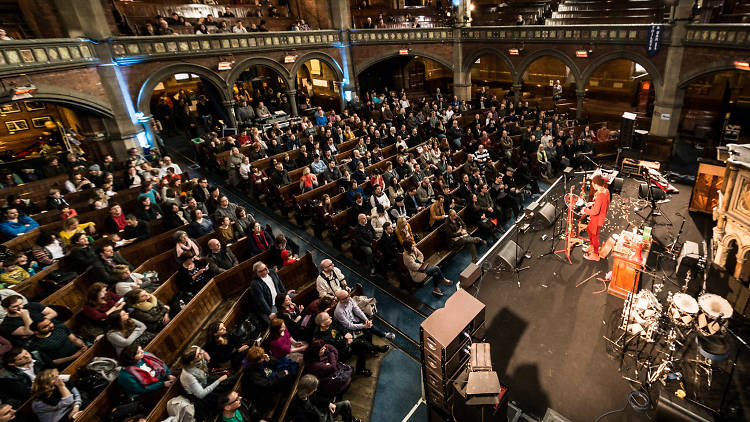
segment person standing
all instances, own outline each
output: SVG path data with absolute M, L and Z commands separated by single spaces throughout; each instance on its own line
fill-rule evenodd
M 610 199 L 610 194 L 605 179 L 600 175 L 595 175 L 592 180 L 592 184 L 596 190 L 594 201 L 587 204 L 587 208 L 584 209 L 584 213 L 590 216 L 590 220 L 587 226 L 587 230 L 590 242 L 590 246 L 586 251 L 584 258 L 588 260 L 595 261 L 599 261 L 599 232 L 605 221 Z

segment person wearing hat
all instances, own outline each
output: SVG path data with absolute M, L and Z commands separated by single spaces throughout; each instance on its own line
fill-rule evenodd
M 403 196 L 397 196 L 395 199 L 395 204 L 390 208 L 389 213 L 392 221 L 396 221 L 400 217 L 408 218 L 408 215 Z
M 104 183 L 104 179 L 103 174 L 99 165 L 95 164 L 88 167 L 88 179 L 96 186 L 100 186 Z

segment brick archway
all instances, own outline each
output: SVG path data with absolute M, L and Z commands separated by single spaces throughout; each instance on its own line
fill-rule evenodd
M 225 81 L 217 73 L 210 69 L 203 66 L 186 63 L 175 63 L 161 68 L 149 76 L 143 84 L 139 92 L 137 102 L 137 110 L 147 115 L 151 114 L 150 106 L 151 96 L 156 86 L 165 79 L 177 73 L 188 73 L 195 74 L 202 77 L 214 86 L 221 97 L 222 106 L 230 100 L 229 90 Z
M 618 60 L 628 60 L 638 64 L 644 68 L 648 73 L 651 79 L 657 86 L 661 87 L 663 83 L 662 76 L 655 64 L 645 56 L 638 53 L 624 50 L 618 51 L 611 51 L 600 56 L 591 61 L 583 71 L 581 77 L 580 90 L 585 89 L 589 80 L 595 71 L 601 66 L 611 61 Z
M 504 52 L 498 49 L 490 47 L 486 47 L 477 51 L 466 60 L 463 71 L 466 76 L 465 82 L 469 82 L 472 66 L 481 56 L 492 55 L 501 59 L 508 69 L 511 75 L 512 80 L 516 81 L 515 67 L 507 54 Z
M 406 57 L 399 54 L 399 50 L 393 50 L 370 58 L 358 64 L 355 69 L 356 77 L 357 78 L 366 70 L 373 65 L 391 58 L 400 57 Z M 452 63 L 437 55 L 413 48 L 409 48 L 409 57 L 423 57 L 432 60 L 453 71 L 455 71 L 453 63 Z
M 523 81 L 523 75 L 531 64 L 537 60 L 544 57 L 551 57 L 559 60 L 565 64 L 569 68 L 578 89 L 578 86 L 581 80 L 581 73 L 578 67 L 570 57 L 560 51 L 552 49 L 542 49 L 534 52 L 525 58 L 523 60 L 517 68 L 517 72 L 514 76 L 514 85 L 522 85 Z
M 336 60 L 327 54 L 320 52 L 309 52 L 297 58 L 296 62 L 290 71 L 290 79 L 296 84 L 297 73 L 302 66 L 309 60 L 317 59 L 327 64 L 335 73 L 339 81 L 344 81 L 344 73 L 340 65 L 336 61 Z
M 38 101 L 45 101 L 55 103 L 64 106 L 74 107 L 81 110 L 87 111 L 100 117 L 109 118 L 114 117 L 110 104 L 105 102 L 98 98 L 85 93 L 67 88 L 56 86 L 41 84 L 36 84 L 37 91 L 33 94 L 33 100 Z
M 294 78 L 283 65 L 276 61 L 265 57 L 251 57 L 236 64 L 228 75 L 226 83 L 230 91 L 241 74 L 248 68 L 252 66 L 263 66 L 272 69 L 283 78 L 287 90 L 292 89 Z

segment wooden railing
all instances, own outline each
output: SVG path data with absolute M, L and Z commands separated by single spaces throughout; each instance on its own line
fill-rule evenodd
M 750 48 L 750 24 L 695 24 L 687 26 L 687 30 L 685 44 L 691 46 L 713 46 L 725 48 Z
M 185 35 L 159 36 L 117 37 L 110 40 L 113 56 L 118 61 L 179 56 L 215 55 L 227 52 L 263 52 L 268 50 L 297 48 L 324 47 L 341 41 L 340 32 L 335 30 L 262 32 L 235 34 Z
M 0 75 L 5 76 L 30 71 L 86 66 L 100 62 L 94 50 L 94 44 L 91 40 L 79 39 L 34 39 L 30 40 L 4 41 L 0 44 Z
M 468 42 L 506 41 L 519 42 L 549 42 L 615 44 L 645 44 L 650 25 L 646 24 L 600 25 L 533 26 L 492 26 L 463 28 L 459 30 L 447 27 L 404 29 L 348 29 L 351 45 L 434 43 L 461 41 Z M 109 40 L 112 56 L 117 63 L 130 63 L 144 60 L 246 52 L 257 52 L 324 47 L 342 44 L 342 32 L 337 30 L 314 30 L 308 31 L 263 32 L 235 34 L 114 37 Z M 0 76 L 16 74 L 31 71 L 53 70 L 97 64 L 101 61 L 97 54 L 92 41 L 83 39 L 39 39 L 33 40 L 4 41 L 0 46 Z M 704 46 L 719 46 L 727 48 L 750 48 L 750 24 L 688 24 L 685 41 L 687 45 Z M 664 24 L 663 44 L 669 44 L 672 26 Z

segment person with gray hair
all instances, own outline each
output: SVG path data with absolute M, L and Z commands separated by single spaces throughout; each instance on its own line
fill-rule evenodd
M 327 398 L 319 396 L 315 394 L 318 388 L 319 382 L 318 378 L 311 374 L 307 374 L 302 377 L 298 383 L 296 395 L 290 406 L 290 419 L 296 422 L 332 422 L 340 416 L 343 422 L 360 422 L 360 420 L 352 415 L 351 403 L 347 400 L 336 402 L 332 402 Z

